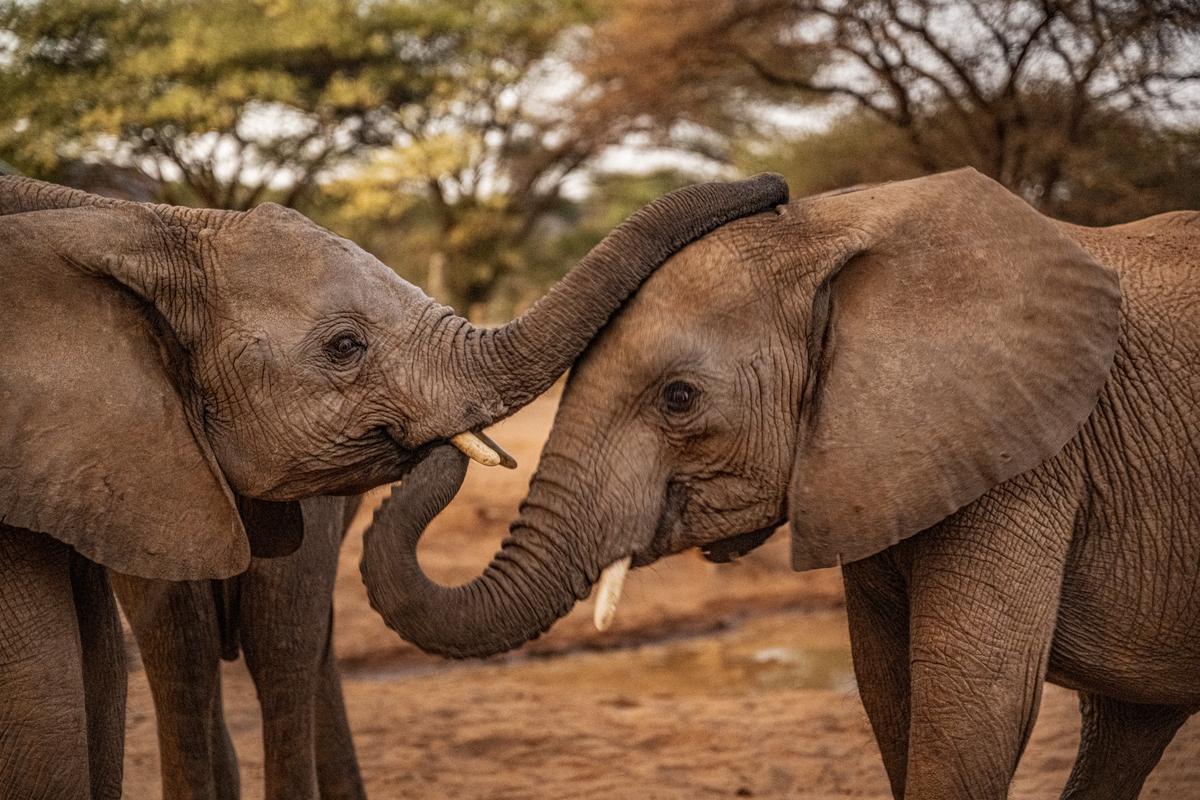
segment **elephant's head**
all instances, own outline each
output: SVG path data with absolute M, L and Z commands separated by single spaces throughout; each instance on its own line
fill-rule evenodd
M 791 523 L 793 566 L 800 571 L 864 558 L 932 525 L 995 486 L 1055 455 L 1087 419 L 1111 366 L 1117 341 L 1120 298 L 1117 276 L 1088 257 L 1058 226 L 987 178 L 967 170 L 808 200 L 728 224 L 673 256 L 594 342 L 573 371 L 527 498 L 493 564 L 474 582 L 450 590 L 429 583 L 416 566 L 412 550 L 424 524 L 453 493 L 453 470 L 426 476 L 425 502 L 384 506 L 385 525 L 400 528 L 400 539 L 373 537 L 365 552 L 364 573 L 375 605 L 401 634 L 426 650 L 457 656 L 494 654 L 538 635 L 606 574 L 598 593 L 598 625 L 610 615 L 625 569 L 695 546 L 716 560 L 727 560 L 755 546 L 784 521 Z
M 435 302 L 354 244 L 323 230 L 296 212 L 268 204 L 244 214 L 112 201 L 23 178 L 0 178 L 0 517 L 0 523 L 52 533 L 101 563 L 132 574 L 177 579 L 225 576 L 242 570 L 249 560 L 245 528 L 288 532 L 286 543 L 250 540 L 263 555 L 286 551 L 298 542 L 297 514 L 293 500 L 314 494 L 356 492 L 400 477 L 437 443 L 448 440 L 498 461 L 472 433 L 513 412 L 549 386 L 646 276 L 677 249 L 724 222 L 786 202 L 786 185 L 777 176 L 689 187 L 652 202 L 612 233 L 527 314 L 498 329 L 480 329 Z M 276 503 L 244 503 L 239 515 L 235 496 Z

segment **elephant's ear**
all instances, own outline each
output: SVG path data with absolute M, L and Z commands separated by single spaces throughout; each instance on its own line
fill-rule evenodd
M 200 405 L 186 390 L 187 372 L 179 367 L 185 351 L 161 307 L 163 296 L 184 300 L 182 285 L 157 281 L 155 269 L 177 276 L 182 268 L 181 254 L 150 209 L 134 206 L 35 211 L 0 217 L 0 473 L 0 523 L 45 532 L 69 544 L 91 560 L 129 574 L 175 580 L 226 577 L 246 569 L 251 551 L 232 496 L 202 430 Z
M 816 294 L 812 335 L 816 344 L 789 493 L 795 569 L 829 566 L 864 558 L 938 522 L 1001 483 L 1053 456 L 1073 437 L 1092 410 L 1111 367 L 1118 335 L 1120 295 L 1116 274 L 1095 262 L 1052 222 L 995 183 L 969 169 L 820 200 L 796 215 L 830 266 Z

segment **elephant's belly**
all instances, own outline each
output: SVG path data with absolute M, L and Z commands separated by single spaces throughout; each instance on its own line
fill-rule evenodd
M 1195 561 L 1187 565 L 1168 557 L 1159 559 L 1144 551 L 1124 558 L 1107 551 L 1103 560 L 1072 564 L 1064 581 L 1059 616 L 1052 648 L 1048 677 L 1052 682 L 1076 689 L 1092 691 L 1135 702 L 1200 706 L 1200 580 Z

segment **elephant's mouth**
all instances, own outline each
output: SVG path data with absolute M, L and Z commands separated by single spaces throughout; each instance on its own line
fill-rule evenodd
M 631 555 L 633 567 L 646 566 L 664 556 L 680 552 L 694 546 L 700 551 L 704 558 L 713 563 L 731 563 L 765 543 L 786 520 L 781 518 L 759 529 L 726 537 L 698 545 L 691 544 L 697 537 L 689 536 L 684 521 L 685 512 L 689 499 L 689 492 L 684 484 L 673 482 L 668 484 L 663 506 L 655 532 L 646 548 L 634 551 Z
M 661 553 L 642 551 L 614 560 L 603 569 L 596 583 L 595 595 L 594 622 L 597 629 L 603 632 L 611 624 L 627 573 L 631 566 L 644 566 L 656 560 Z M 705 559 L 715 563 L 727 563 L 732 562 L 763 544 L 783 523 L 779 522 L 757 530 L 724 538 L 698 546 Z
M 760 546 L 768 540 L 778 528 L 778 523 L 754 531 L 736 535 L 705 544 L 699 547 L 700 551 L 704 558 L 713 563 L 728 563 L 734 561 Z
M 361 494 L 373 488 L 402 480 L 438 446 L 440 442 L 429 443 L 413 448 L 407 447 L 390 434 L 387 428 L 381 427 L 372 431 L 370 435 L 361 440 L 366 454 L 360 458 L 359 469 L 347 475 L 337 485 L 324 488 L 323 494 L 352 496 Z M 345 464 L 337 463 L 335 468 L 344 474 L 347 469 Z

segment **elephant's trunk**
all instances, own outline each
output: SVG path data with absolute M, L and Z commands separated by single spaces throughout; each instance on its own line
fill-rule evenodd
M 555 537 L 549 511 L 528 499 L 521 518 L 483 573 L 466 585 L 445 588 L 430 581 L 418 565 L 416 546 L 427 524 L 452 500 L 465 475 L 467 458 L 451 447 L 439 447 L 424 459 L 382 505 L 365 537 L 361 570 L 371 604 L 395 632 L 428 652 L 457 658 L 482 657 L 510 650 L 541 634 L 589 593 L 602 565 L 593 556 L 570 547 L 570 541 L 584 541 L 583 537 Z
M 492 423 L 516 411 L 544 391 L 569 367 L 609 318 L 657 267 L 682 247 L 730 221 L 787 203 L 787 185 L 779 175 L 763 174 L 738 182 L 697 184 L 669 193 L 645 206 L 616 228 L 524 315 L 497 329 L 478 329 L 459 317 L 448 321 L 454 327 L 459 374 L 471 377 L 466 396 L 457 406 L 449 406 L 434 435 L 444 437 Z

